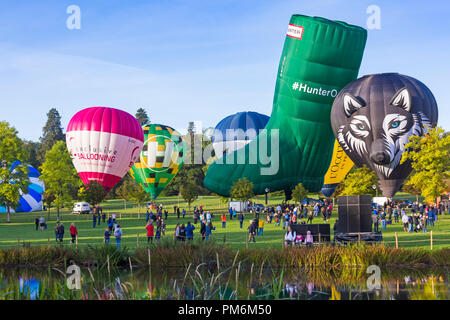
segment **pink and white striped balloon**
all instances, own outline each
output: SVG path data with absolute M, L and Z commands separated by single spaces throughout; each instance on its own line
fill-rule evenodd
M 94 180 L 99 181 L 107 192 L 113 188 L 122 178 L 139 158 L 144 142 L 144 134 L 141 126 L 135 117 L 124 111 L 112 108 L 104 107 L 91 107 L 78 112 L 73 116 L 68 125 L 66 133 L 66 143 L 74 165 L 80 177 L 85 185 Z

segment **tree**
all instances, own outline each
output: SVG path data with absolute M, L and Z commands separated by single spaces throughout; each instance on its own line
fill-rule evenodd
M 354 171 L 349 173 L 346 177 L 343 182 L 340 182 L 344 185 L 341 195 L 375 195 L 377 189 L 379 190 L 377 177 L 374 172 L 365 166 L 361 167 L 354 170 Z M 372 189 L 375 184 L 376 189 Z
M 141 125 L 142 126 L 150 123 L 150 119 L 149 118 L 146 110 L 142 108 L 139 108 L 136 113 L 135 116 L 135 117 Z
M 90 204 L 90 205 L 94 206 L 100 203 L 103 199 L 105 195 L 105 191 L 103 187 L 98 181 L 92 180 L 85 186 L 80 187 L 78 194 L 79 197 Z
M 128 174 L 121 180 L 121 184 L 115 190 L 115 194 L 120 198 L 124 200 L 124 207 L 126 210 L 126 201 L 131 200 L 130 193 L 129 191 L 132 190 L 133 186 L 133 182 L 130 178 Z
M 300 183 L 293 189 L 292 194 L 292 196 L 295 201 L 299 203 L 303 200 L 308 196 L 309 191 L 303 187 L 302 183 Z
M 140 211 L 141 205 L 149 201 L 150 201 L 150 195 L 139 185 L 135 182 L 130 184 L 130 188 L 128 190 L 128 194 L 127 196 L 137 204 L 138 204 L 138 216 L 140 215 Z
M 185 184 L 181 185 L 180 192 L 183 198 L 187 203 L 188 205 L 188 209 L 190 210 L 191 203 L 195 201 L 198 198 L 199 194 L 199 190 L 198 186 L 192 183 L 183 183 Z
M 450 135 L 440 127 L 436 127 L 429 130 L 423 137 L 419 136 L 412 136 L 406 146 L 407 150 L 402 155 L 401 163 L 410 160 L 413 170 L 408 183 L 413 188 L 419 190 L 427 202 L 435 202 L 437 197 L 443 193 L 448 188 L 446 180 L 450 177 Z
M 47 151 L 51 149 L 56 142 L 61 141 L 65 141 L 65 136 L 61 124 L 61 117 L 58 111 L 54 108 L 51 108 L 47 114 L 48 119 L 43 129 L 43 133 L 40 139 L 40 152 L 37 157 L 41 164 L 44 160 L 44 157 Z
M 53 194 L 50 194 L 46 192 L 42 195 L 43 202 L 48 211 L 48 221 L 50 218 L 50 210 L 53 205 L 54 202 L 56 198 L 55 197 Z
M 46 193 L 53 195 L 55 199 L 52 204 L 57 208 L 57 219 L 59 222 L 59 210 L 64 204 L 68 204 L 72 201 L 72 197 L 70 194 L 71 187 L 78 184 L 79 182 L 75 169 L 72 163 L 71 157 L 67 149 L 65 142 L 59 141 L 45 154 L 45 160 L 41 168 L 41 179 L 44 183 L 46 187 Z
M 35 142 L 27 140 L 23 140 L 23 145 L 25 153 L 25 157 L 24 162 L 34 167 L 35 168 L 39 168 L 42 164 L 38 156 L 40 151 L 40 144 L 37 142 Z
M 245 178 L 239 179 L 240 180 L 234 182 L 230 190 L 230 194 L 231 198 L 236 199 L 242 202 L 246 202 L 250 200 L 254 195 L 253 190 L 253 183 L 248 180 L 244 177 Z
M 28 173 L 28 167 L 23 162 L 25 155 L 23 147 L 23 142 L 17 136 L 18 133 L 14 127 L 10 127 L 9 123 L 1 120 L 0 125 L 0 204 L 4 204 L 7 209 L 7 222 L 10 223 L 10 212 L 12 207 L 14 210 L 19 206 L 20 194 L 20 190 L 26 190 L 29 184 Z M 21 162 L 16 165 L 14 170 L 10 170 L 12 165 L 17 160 Z

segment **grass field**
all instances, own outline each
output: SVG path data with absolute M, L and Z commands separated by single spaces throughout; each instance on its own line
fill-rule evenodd
M 48 219 L 48 212 L 16 213 L 11 215 L 11 223 L 6 223 L 6 214 L 0 215 L 0 248 L 8 248 L 20 246 L 26 244 L 31 246 L 56 245 L 54 231 L 56 219 L 56 212 L 53 208 Z M 116 213 L 123 230 L 122 245 L 132 249 L 137 247 L 137 237 L 139 233 L 139 247 L 146 247 L 145 209 L 141 209 L 141 214 L 139 219 L 137 206 L 131 202 L 126 202 L 127 210 L 123 200 L 108 200 L 101 204 L 107 214 Z M 248 212 L 242 231 L 237 219 L 227 220 L 226 228 L 223 229 L 220 220 L 220 213 L 227 212 L 227 204 L 221 203 L 218 197 L 210 196 L 205 196 L 199 198 L 193 205 L 203 205 L 203 209 L 213 211 L 213 225 L 217 228 L 213 233 L 214 240 L 221 243 L 224 241 L 233 248 L 245 247 L 248 222 L 254 215 Z M 102 223 L 93 228 L 91 215 L 70 214 L 67 209 L 63 209 L 60 214 L 61 220 L 65 226 L 64 245 L 70 246 L 70 239 L 69 228 L 71 222 L 75 222 L 79 233 L 78 242 L 79 246 L 103 244 L 103 233 L 106 225 Z M 402 223 L 388 225 L 383 232 L 384 244 L 390 246 L 395 246 L 395 232 L 398 232 L 399 247 L 418 247 L 430 250 L 430 233 L 404 233 Z M 173 212 L 173 205 L 188 209 L 183 199 L 176 197 L 158 197 L 158 203 L 162 203 L 169 212 L 169 216 L 166 222 L 166 238 L 172 238 L 176 224 L 193 221 L 191 212 L 184 218 L 177 219 Z M 281 248 L 284 235 L 282 227 L 275 227 L 274 223 L 264 225 L 264 235 L 257 237 L 256 243 L 250 243 L 249 247 L 263 248 L 268 247 L 277 247 Z M 434 227 L 427 229 L 433 231 L 433 248 L 450 247 L 450 215 L 440 215 Z M 49 228 L 45 231 L 35 231 L 34 219 L 42 215 L 46 218 Z M 271 197 L 268 203 L 274 205 L 282 201 L 281 197 Z M 337 211 L 335 207 L 330 223 L 331 231 L 337 216 Z M 416 200 L 412 196 L 405 194 L 399 194 L 396 198 Z M 200 237 L 199 230 L 200 225 L 198 223 L 194 232 L 194 238 Z M 321 217 L 315 217 L 312 223 L 324 223 Z M 253 199 L 257 203 L 264 203 L 264 197 Z

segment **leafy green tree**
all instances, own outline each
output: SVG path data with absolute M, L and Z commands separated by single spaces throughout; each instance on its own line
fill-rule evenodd
M 126 210 L 126 201 L 127 201 L 131 200 L 130 193 L 129 191 L 132 190 L 133 186 L 135 183 L 128 174 L 119 182 L 120 184 L 118 187 L 111 191 L 115 193 L 115 195 L 124 201 L 124 207 Z
M 188 182 L 181 185 L 180 192 L 183 198 L 186 202 L 188 205 L 189 212 L 190 210 L 191 204 L 198 198 L 199 194 L 199 188 L 197 185 Z
M 53 204 L 56 199 L 54 195 L 46 192 L 44 192 L 43 196 L 42 194 L 43 202 L 47 210 L 48 214 L 48 221 L 50 218 L 50 210 L 53 206 Z
M 443 193 L 448 188 L 446 180 L 450 177 L 450 135 L 441 128 L 437 127 L 428 130 L 427 134 L 422 137 L 418 136 L 412 136 L 409 143 L 405 146 L 408 150 L 403 153 L 401 164 L 410 159 L 412 165 L 413 171 L 410 177 L 408 184 L 417 190 L 420 190 L 422 195 L 427 202 L 435 202 L 437 197 Z
M 46 193 L 53 195 L 55 199 L 52 204 L 57 208 L 57 219 L 59 222 L 59 212 L 61 207 L 66 204 L 70 204 L 73 198 L 70 193 L 72 187 L 79 184 L 79 180 L 75 169 L 72 163 L 71 157 L 64 141 L 58 141 L 46 154 L 44 163 L 41 167 L 41 179 L 44 183 L 46 187 Z
M 135 117 L 139 122 L 141 125 L 142 126 L 150 123 L 150 119 L 149 118 L 146 110 L 142 108 L 139 108 L 136 113 L 135 116 Z
M 10 126 L 8 122 L 2 121 L 0 123 L 0 204 L 4 205 L 7 209 L 7 222 L 10 223 L 10 212 L 11 208 L 15 210 L 19 206 L 20 194 L 20 190 L 26 190 L 29 184 L 28 173 L 28 167 L 23 162 L 25 157 L 25 153 L 23 147 L 23 142 L 18 138 L 16 129 Z M 16 165 L 14 171 L 9 170 L 16 160 L 20 161 L 20 164 Z
M 90 204 L 90 205 L 94 206 L 100 203 L 103 199 L 105 195 L 105 191 L 103 187 L 98 181 L 92 180 L 85 186 L 80 187 L 78 194 L 79 197 Z
M 138 205 L 138 215 L 140 214 L 140 210 L 142 205 L 143 204 L 150 201 L 150 195 L 139 185 L 135 182 L 134 182 L 130 184 L 130 185 L 127 196 L 132 200 Z
M 296 203 L 299 203 L 307 197 L 309 193 L 309 191 L 303 187 L 302 183 L 300 183 L 293 189 L 292 194 L 292 196 Z
M 253 183 L 244 177 L 244 178 L 238 180 L 238 181 L 234 182 L 230 190 L 230 195 L 232 199 L 234 199 L 238 200 L 242 202 L 246 202 L 250 200 L 254 195 L 253 190 Z
M 355 169 L 355 170 L 349 173 L 341 184 L 343 184 L 343 189 L 341 193 L 343 195 L 375 195 L 379 189 L 378 184 L 378 180 L 374 172 L 365 166 Z M 375 184 L 376 189 L 372 188 Z
M 35 142 L 27 140 L 23 140 L 23 145 L 25 153 L 25 157 L 24 161 L 25 163 L 30 165 L 37 169 L 38 168 L 42 165 L 42 163 L 39 158 L 38 156 L 40 151 L 40 144 L 37 142 Z
M 51 108 L 47 114 L 48 118 L 44 127 L 43 128 L 43 133 L 40 139 L 40 151 L 37 156 L 38 160 L 43 163 L 46 152 L 51 149 L 56 142 L 61 141 L 65 141 L 65 136 L 63 132 L 63 129 L 61 125 L 61 117 L 59 113 L 56 108 Z

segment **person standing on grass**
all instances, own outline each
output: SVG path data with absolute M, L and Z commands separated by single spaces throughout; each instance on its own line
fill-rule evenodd
M 176 224 L 175 230 L 174 232 L 174 236 L 175 240 L 178 240 L 176 241 L 180 240 L 179 235 L 180 228 L 180 224 Z
M 187 240 L 193 240 L 194 235 L 193 231 L 195 230 L 195 226 L 190 223 L 192 222 L 188 221 L 187 226 L 185 228 L 186 236 Z
M 157 227 L 157 229 L 155 235 L 155 242 L 158 243 L 159 243 L 159 241 L 161 237 L 161 227 Z
M 186 236 L 185 226 L 183 223 L 180 227 L 179 236 L 181 241 L 184 242 L 185 242 Z
M 394 222 L 397 223 L 399 222 L 399 212 L 397 207 L 395 207 L 395 209 L 393 211 L 394 218 Z
M 215 226 L 214 228 L 211 222 L 209 222 L 206 227 L 205 234 L 205 240 L 208 240 L 211 235 L 212 235 L 212 231 L 216 229 Z
M 243 227 L 244 218 L 244 214 L 241 212 L 238 217 L 239 225 L 240 225 L 240 229 L 244 228 Z
M 264 219 L 260 219 L 259 222 L 259 226 L 258 224 L 259 229 L 258 230 L 258 234 L 259 236 L 263 236 L 264 223 Z
M 164 237 L 166 228 L 165 220 L 163 219 L 161 219 L 161 233 Z
M 123 233 L 121 228 L 120 225 L 121 224 L 118 224 L 114 231 L 114 235 L 116 240 L 116 248 L 120 250 L 121 245 L 121 241 Z
M 64 235 L 64 231 L 65 231 L 63 223 L 60 223 L 57 230 L 58 234 L 58 238 L 60 243 L 62 244 Z
M 256 241 L 255 237 L 256 233 L 256 225 L 254 221 L 253 220 L 249 220 L 250 226 L 247 228 L 249 233 L 249 238 L 248 242 L 251 242 L 253 240 L 254 244 Z
M 376 210 L 374 210 L 374 213 L 372 215 L 372 220 L 374 227 L 374 232 L 379 232 L 379 218 Z
M 307 223 L 309 222 L 311 225 L 313 221 L 313 212 L 310 210 L 308 213 Z
M 202 240 L 205 240 L 206 236 L 206 222 L 203 218 L 203 220 L 201 220 L 201 225 L 200 232 L 202 236 Z
M 147 234 L 147 243 L 153 243 L 154 231 L 154 227 L 151 221 L 149 221 L 146 226 Z
M 70 232 L 70 234 L 72 238 L 71 242 L 72 244 L 75 243 L 76 238 L 78 234 L 78 232 L 74 222 L 72 222 L 69 230 Z
M 96 226 L 97 216 L 96 218 L 96 213 L 95 208 L 92 216 L 93 218 L 93 228 L 97 227 Z
M 111 231 L 109 227 L 108 227 L 106 228 L 105 229 L 104 236 L 104 240 L 105 244 L 108 244 L 109 246 L 110 242 Z
M 43 231 L 45 230 L 46 224 L 45 219 L 42 215 L 39 219 L 40 230 Z
M 147 208 L 146 215 L 146 223 L 148 223 L 150 219 L 150 213 L 148 209 Z
M 186 211 L 184 208 L 182 211 L 182 218 L 185 218 L 186 212 Z
M 407 232 L 408 230 L 408 220 L 409 220 L 407 215 L 405 213 L 402 217 L 402 221 L 404 229 L 404 232 Z
M 107 226 L 109 230 L 110 234 L 112 232 L 113 226 L 113 221 L 111 217 L 109 217 L 107 221 Z
M 225 228 L 226 226 L 226 215 L 224 212 L 221 217 L 222 224 L 222 228 Z
M 382 231 L 384 229 L 386 229 L 386 212 L 383 210 L 382 210 L 380 215 L 381 221 L 381 227 Z
M 35 230 L 38 231 L 39 225 L 39 219 L 37 216 L 35 219 Z
M 177 208 L 177 219 L 181 218 L 180 217 L 180 210 L 181 209 Z
M 283 216 L 283 231 L 286 228 L 289 223 L 289 221 L 290 217 L 288 212 L 286 212 Z
M 106 214 L 107 213 L 103 212 L 103 208 L 101 207 L 100 206 L 100 210 L 102 218 L 103 223 L 105 223 L 106 215 Z

